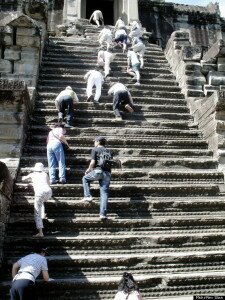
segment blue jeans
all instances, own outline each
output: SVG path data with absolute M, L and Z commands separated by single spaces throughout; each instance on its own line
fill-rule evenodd
M 107 171 L 104 171 L 100 169 L 94 169 L 94 170 L 84 176 L 82 180 L 83 184 L 84 193 L 84 197 L 89 197 L 91 196 L 90 189 L 90 182 L 98 180 L 99 181 L 100 191 L 100 215 L 102 215 L 106 216 L 107 214 L 107 207 L 109 192 L 109 188 L 111 177 L 111 173 Z
M 59 142 L 60 143 L 48 144 L 47 147 L 47 154 L 49 170 L 50 181 L 51 183 L 56 181 L 57 180 L 56 175 L 56 169 L 58 166 L 59 170 L 59 179 L 61 182 L 66 181 L 65 172 L 66 167 L 65 166 L 65 157 L 63 148 L 61 143 Z
M 23 299 L 25 300 L 36 299 L 35 284 L 33 281 L 25 279 L 20 279 L 13 281 L 12 284 L 10 291 L 11 300 L 18 300 Z

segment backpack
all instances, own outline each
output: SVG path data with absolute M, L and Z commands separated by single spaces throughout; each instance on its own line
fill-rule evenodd
M 104 150 L 99 154 L 98 159 L 98 166 L 102 168 L 111 169 L 113 167 L 114 163 L 113 158 L 111 153 L 109 149 L 104 148 Z

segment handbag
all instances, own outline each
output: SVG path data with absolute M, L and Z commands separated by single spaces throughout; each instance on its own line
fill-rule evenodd
M 61 142 L 64 152 L 68 150 L 70 147 L 68 145 L 61 141 Z

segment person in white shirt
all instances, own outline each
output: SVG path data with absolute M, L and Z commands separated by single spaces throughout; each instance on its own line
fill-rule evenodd
M 143 32 L 142 27 L 140 21 L 133 21 L 131 25 L 130 34 L 129 32 L 129 37 L 134 38 L 132 37 L 136 37 L 140 38 L 142 35 L 142 30 Z
M 56 184 L 58 181 L 56 175 L 56 171 L 58 167 L 59 184 L 65 184 L 66 182 L 66 176 L 65 155 L 62 143 L 66 144 L 69 147 L 68 143 L 64 135 L 65 135 L 66 131 L 63 124 L 57 123 L 56 122 L 53 129 L 49 132 L 47 140 L 47 154 L 49 170 L 50 182 L 50 184 Z
M 101 49 L 98 53 L 98 57 L 97 62 L 99 66 L 103 66 L 105 74 L 105 76 L 106 78 L 109 74 L 111 70 L 110 65 L 114 58 L 115 57 L 114 54 L 113 54 L 111 49 L 110 49 L 106 51 L 102 50 Z
M 107 46 L 107 50 L 109 50 L 110 46 L 112 43 L 112 33 L 110 29 L 106 27 L 100 31 L 99 36 L 99 42 L 101 47 L 105 46 L 104 45 L 105 42 Z
M 98 102 L 100 97 L 101 97 L 101 93 L 102 85 L 104 81 L 103 75 L 99 71 L 95 70 L 91 70 L 85 74 L 84 78 L 87 83 L 86 93 L 87 95 L 87 101 L 91 101 L 93 99 L 92 90 L 95 85 L 96 89 L 94 99 L 95 102 Z
M 144 64 L 144 60 L 145 46 L 141 39 L 137 37 L 134 37 L 132 40 L 132 48 L 135 53 L 137 53 L 140 58 L 140 68 L 143 68 Z
M 113 94 L 113 109 L 115 116 L 117 120 L 122 120 L 122 116 L 120 110 L 120 109 L 124 110 L 125 108 L 128 112 L 132 113 L 134 110 L 134 106 L 132 97 L 126 86 L 121 83 L 117 83 L 113 85 L 112 85 L 108 92 L 109 95 Z
M 116 22 L 115 27 L 116 31 L 118 29 L 124 29 L 126 26 L 124 22 L 120 16 Z
M 139 290 L 138 286 L 131 273 L 125 272 L 124 272 L 123 276 L 120 282 L 118 287 L 118 291 L 115 296 L 114 300 L 142 300 L 142 297 Z
M 133 51 L 129 50 L 127 54 L 127 73 L 132 76 L 136 76 L 137 80 L 138 81 L 134 84 L 136 85 L 140 85 L 140 68 L 141 64 L 138 58 L 138 54 Z
M 34 218 L 36 226 L 38 230 L 38 234 L 35 235 L 35 237 L 43 237 L 43 223 L 42 219 L 44 219 L 45 215 L 45 211 L 44 202 L 50 199 L 52 195 L 52 191 L 50 185 L 50 181 L 48 176 L 45 172 L 44 169 L 44 165 L 41 163 L 36 163 L 33 169 L 33 172 L 27 175 L 22 177 L 22 181 L 28 180 L 28 179 L 32 181 L 32 183 L 35 195 L 34 204 Z
M 118 29 L 115 33 L 115 41 L 118 45 L 122 45 L 123 49 L 123 52 L 125 52 L 127 47 L 127 34 L 125 30 L 126 29 Z
M 15 263 L 13 264 L 12 271 L 12 280 L 13 278 L 12 285 L 10 291 L 11 300 L 31 300 L 29 299 L 36 300 L 37 296 L 35 292 L 35 281 L 41 272 L 44 280 L 44 281 L 48 282 L 50 280 L 54 280 L 49 278 L 48 267 L 46 257 L 44 256 L 49 255 L 46 248 L 38 247 L 34 253 L 26 256 L 20 259 Z
M 56 109 L 58 110 L 58 121 L 61 123 L 63 120 L 65 112 L 66 109 L 67 111 L 67 115 L 66 120 L 67 118 L 67 125 L 66 123 L 65 127 L 72 127 L 73 125 L 74 111 L 73 104 L 79 102 L 78 98 L 76 94 L 70 86 L 67 86 L 64 90 L 60 92 L 58 96 L 56 97 L 55 102 Z
M 90 23 L 92 19 L 93 19 L 93 20 L 97 25 L 99 28 L 100 24 L 100 20 L 103 26 L 104 25 L 104 21 L 102 12 L 99 10 L 95 10 L 92 14 L 89 20 Z

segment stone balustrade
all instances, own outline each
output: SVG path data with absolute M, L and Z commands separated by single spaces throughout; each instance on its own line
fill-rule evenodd
M 0 171 L 1 169 L 0 176 L 0 269 L 2 266 L 2 260 L 3 254 L 2 250 L 3 246 L 6 227 L 7 222 L 9 217 L 9 208 L 11 200 L 12 193 L 13 187 L 13 182 L 12 177 L 5 163 L 4 163 L 0 161 Z
M 202 132 L 204 137 L 209 143 L 209 148 L 213 151 L 214 155 L 219 161 L 219 168 L 225 169 L 225 158 L 223 158 L 225 153 L 223 149 L 225 144 L 224 141 L 225 116 L 224 109 L 225 94 L 224 90 L 225 84 L 225 48 L 222 42 L 215 43 L 205 54 L 200 46 L 191 46 L 189 40 L 189 32 L 177 31 L 172 34 L 165 51 L 166 56 L 177 79 L 178 80 L 183 92 L 187 97 L 188 102 L 191 114 L 193 115 L 195 124 L 198 124 L 199 128 Z

